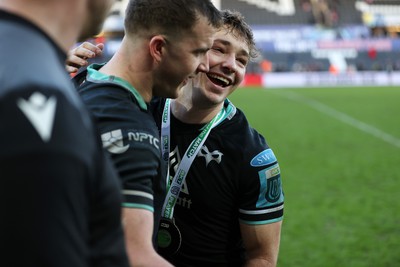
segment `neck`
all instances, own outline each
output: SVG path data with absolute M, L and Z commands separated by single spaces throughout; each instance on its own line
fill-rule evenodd
M 149 65 L 149 61 L 145 54 L 137 51 L 144 51 L 140 41 L 133 45 L 133 42 L 125 37 L 122 42 L 121 46 L 107 64 L 106 64 L 99 70 L 103 73 L 121 78 L 127 81 L 134 87 L 147 103 L 153 98 L 153 82 Z
M 202 106 L 198 103 L 194 103 L 191 98 L 190 102 L 189 100 L 179 97 L 171 101 L 171 111 L 174 116 L 181 121 L 185 123 L 196 124 L 204 124 L 209 122 L 220 112 L 223 107 L 223 102 L 216 105 L 210 106 Z
M 40 28 L 66 53 L 76 42 L 81 30 L 82 22 L 83 17 L 87 15 L 82 12 L 86 9 L 81 5 L 86 5 L 86 1 L 73 0 L 69 1 L 43 1 L 39 3 L 41 1 L 21 0 L 4 0 L 0 2 L 0 8 L 24 18 L 28 20 Z

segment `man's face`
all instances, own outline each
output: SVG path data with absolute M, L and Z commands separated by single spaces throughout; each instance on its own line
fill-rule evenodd
M 104 21 L 112 5 L 117 0 L 88 0 L 87 5 L 87 10 L 83 28 L 78 41 L 83 41 L 100 33 Z
M 155 95 L 173 98 L 176 98 L 181 87 L 191 78 L 195 77 L 200 72 L 207 72 L 209 69 L 208 52 L 213 43 L 213 37 L 215 32 L 215 28 L 211 26 L 205 17 L 201 17 L 197 22 L 190 34 L 183 35 L 180 39 L 176 38 L 170 41 L 166 36 L 167 43 L 165 47 L 165 53 L 159 69 L 159 75 L 158 80 L 160 84 L 155 86 L 160 89 L 155 94 Z
M 201 97 L 206 103 L 217 104 L 221 103 L 242 83 L 246 71 L 246 67 L 250 59 L 249 52 L 249 47 L 244 38 L 238 36 L 235 32 L 231 32 L 225 27 L 224 27 L 214 35 L 214 41 L 212 49 L 208 52 L 210 69 L 208 73 L 200 73 L 193 81 L 193 94 L 201 95 Z

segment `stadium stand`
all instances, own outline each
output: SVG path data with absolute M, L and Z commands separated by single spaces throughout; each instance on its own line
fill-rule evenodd
M 324 3 L 329 9 L 330 16 L 337 17 L 332 20 L 338 20 L 340 17 L 340 24 L 361 24 L 361 14 L 355 9 L 354 0 L 288 0 L 277 0 L 273 1 L 269 0 L 221 0 L 221 8 L 226 9 L 224 8 L 240 11 L 245 16 L 247 23 L 254 25 L 273 25 L 308 24 L 315 24 L 317 21 L 313 14 L 313 9 L 317 15 L 322 7 Z M 294 8 L 293 13 L 281 11 L 281 10 L 290 9 L 285 6 L 293 6 Z M 284 4 L 287 2 L 291 2 L 293 4 Z
M 255 37 L 261 56 L 254 62 L 249 65 L 248 70 L 252 82 L 257 82 L 264 80 L 258 76 L 269 76 L 275 73 L 283 74 L 288 73 L 313 73 L 313 75 L 323 75 L 331 73 L 336 75 L 376 71 L 398 74 L 400 84 L 400 0 L 213 0 L 218 8 L 234 10 L 241 12 L 254 31 Z M 105 24 L 103 33 L 94 41 L 105 42 L 105 52 L 102 58 L 96 59 L 100 61 L 107 60 L 117 48 L 123 35 L 122 22 L 125 6 L 129 0 L 118 0 Z
M 261 55 L 258 61 L 249 66 L 248 72 L 252 75 L 257 74 L 285 73 L 294 72 L 331 73 L 335 75 L 373 71 L 377 71 L 391 73 L 400 71 L 400 41 L 399 37 L 400 27 L 400 0 L 281 0 L 220 0 L 221 9 L 239 10 L 245 17 L 247 22 L 252 26 Z

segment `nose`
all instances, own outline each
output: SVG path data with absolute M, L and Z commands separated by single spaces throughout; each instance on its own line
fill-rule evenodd
M 225 61 L 222 64 L 223 68 L 228 70 L 231 74 L 232 73 L 236 72 L 237 68 L 237 66 L 236 57 L 233 55 L 226 55 Z
M 202 72 L 206 73 L 209 72 L 209 63 L 208 52 L 207 54 L 203 56 L 201 60 L 199 66 L 198 64 L 197 72 Z

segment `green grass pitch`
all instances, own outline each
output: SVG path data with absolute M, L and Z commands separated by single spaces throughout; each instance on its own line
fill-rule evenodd
M 379 87 L 349 88 L 339 87 L 333 88 L 284 89 L 240 88 L 229 97 L 233 103 L 244 111 L 253 127 L 263 134 L 274 151 L 280 163 L 285 196 L 285 215 L 282 232 L 278 267 L 355 267 L 400 266 L 400 88 L 390 87 Z

